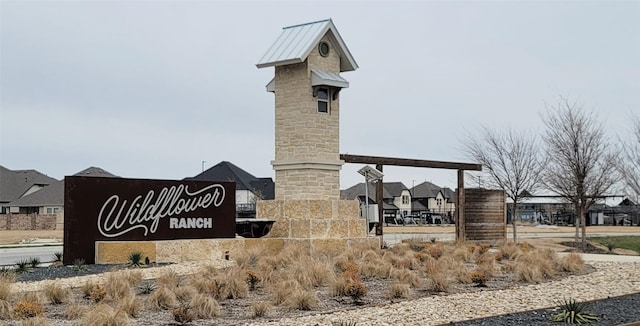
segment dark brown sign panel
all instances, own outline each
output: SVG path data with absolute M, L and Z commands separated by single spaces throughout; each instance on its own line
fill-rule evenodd
M 83 259 L 88 263 L 95 263 L 95 241 L 134 241 L 188 239 L 235 238 L 235 183 L 223 182 L 159 180 L 70 176 L 65 178 L 64 217 L 64 239 L 63 260 L 64 264 L 71 264 L 77 259 Z

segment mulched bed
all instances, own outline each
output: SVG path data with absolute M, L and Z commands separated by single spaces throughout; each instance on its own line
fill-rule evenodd
M 586 311 L 598 315 L 599 319 L 594 325 L 610 326 L 621 325 L 636 322 L 640 322 L 640 293 L 589 302 Z M 449 325 L 469 326 L 492 325 L 498 326 L 507 325 L 525 325 L 536 326 L 559 325 L 563 323 L 549 321 L 549 318 L 560 311 L 556 309 L 542 309 L 537 310 L 472 320 L 456 323 L 452 323 Z

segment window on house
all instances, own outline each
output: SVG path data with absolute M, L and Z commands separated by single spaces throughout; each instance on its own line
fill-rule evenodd
M 402 198 L 402 203 L 405 204 L 409 204 L 409 196 L 405 195 L 403 195 Z
M 56 214 L 58 210 L 58 208 L 53 208 L 49 207 L 46 210 L 48 215 L 49 214 Z
M 323 87 L 319 87 L 317 93 L 317 99 L 318 103 L 317 110 L 320 113 L 329 113 L 330 107 L 330 93 L 329 88 Z

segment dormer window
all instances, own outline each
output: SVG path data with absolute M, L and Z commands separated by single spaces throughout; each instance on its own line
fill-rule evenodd
M 330 89 L 327 87 L 318 87 L 317 90 L 317 112 L 320 113 L 327 113 L 328 115 L 330 108 Z

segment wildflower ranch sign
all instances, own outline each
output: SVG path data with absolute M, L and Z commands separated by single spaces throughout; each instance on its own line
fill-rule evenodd
M 88 263 L 94 263 L 96 241 L 143 241 L 189 239 L 235 238 L 235 183 L 229 182 L 216 183 L 210 182 L 185 180 L 179 181 L 71 176 L 65 178 L 64 264 L 71 264 L 76 259 L 83 259 Z

